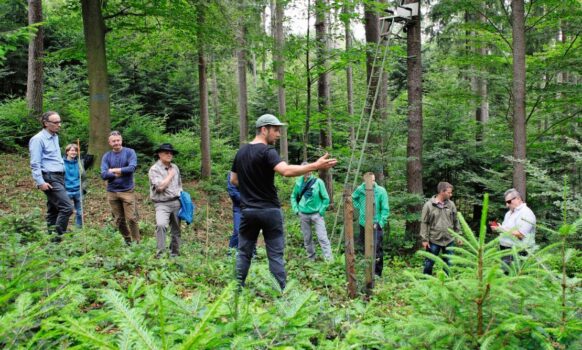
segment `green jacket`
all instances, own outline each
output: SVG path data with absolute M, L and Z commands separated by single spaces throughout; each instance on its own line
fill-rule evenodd
M 438 245 L 445 246 L 451 243 L 454 239 L 448 230 L 451 229 L 456 232 L 460 232 L 460 227 L 457 215 L 457 210 L 455 205 L 452 201 L 448 200 L 444 202 L 443 208 L 441 208 L 437 205 L 436 196 L 433 196 L 430 200 L 425 203 L 422 210 L 421 219 L 421 229 L 420 234 L 423 242 L 430 242 Z
M 291 197 L 291 203 L 294 214 L 295 213 L 311 214 L 318 213 L 323 217 L 330 203 L 330 199 L 326 189 L 324 183 L 321 179 L 311 176 L 305 181 L 303 176 L 297 178 L 295 184 Z M 298 203 L 296 199 L 302 192 L 304 184 L 308 182 L 312 179 L 315 179 L 311 186 L 305 192 Z
M 386 189 L 374 183 L 373 190 L 374 188 L 374 198 L 375 208 L 374 223 L 378 223 L 382 229 L 386 225 L 390 212 L 388 195 Z M 359 210 L 359 223 L 361 226 L 365 226 L 365 183 L 363 183 L 355 189 L 352 195 L 353 204 L 355 209 Z

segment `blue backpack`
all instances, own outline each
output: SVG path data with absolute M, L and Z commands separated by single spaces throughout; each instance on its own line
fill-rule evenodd
M 194 217 L 195 205 L 192 201 L 189 193 L 183 190 L 180 194 L 180 201 L 181 207 L 178 216 L 180 220 L 184 221 L 188 224 L 192 224 Z

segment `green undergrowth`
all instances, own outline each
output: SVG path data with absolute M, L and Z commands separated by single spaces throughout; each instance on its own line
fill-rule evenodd
M 227 243 L 230 232 L 230 204 L 226 195 L 209 195 L 202 191 L 204 184 L 187 184 L 199 205 L 193 226 L 183 226 L 181 257 L 154 259 L 153 210 L 145 193 L 138 192 L 143 240 L 139 245 L 125 246 L 121 236 L 112 228 L 102 186 L 92 183 L 88 200 L 92 213 L 85 229 L 71 231 L 60 244 L 53 243 L 45 232 L 42 194 L 34 190 L 16 192 L 18 188 L 27 186 L 21 172 L 12 169 L 1 178 L 15 185 L 2 187 L 0 228 L 0 348 L 15 349 L 401 349 L 580 349 L 582 331 L 580 289 L 580 252 L 576 247 L 582 220 L 567 220 L 560 228 L 538 227 L 553 239 L 551 244 L 534 251 L 503 273 L 496 241 L 487 241 L 485 233 L 487 200 L 479 233 L 473 233 L 463 220 L 462 244 L 456 249 L 451 269 L 439 259 L 422 252 L 409 257 L 391 253 L 386 256 L 383 276 L 376 281 L 372 295 L 368 298 L 363 289 L 364 260 L 357 260 L 358 298 L 347 298 L 344 256 L 333 241 L 334 260 L 310 262 L 305 256 L 298 220 L 285 208 L 286 247 L 285 256 L 289 282 L 285 291 L 280 291 L 269 271 L 264 245 L 261 241 L 245 286 L 240 292 L 234 283 L 234 255 L 228 255 Z M 437 259 L 435 277 L 420 274 L 424 257 Z M 289 184 L 280 180 L 281 193 L 287 193 Z M 334 222 L 329 214 L 328 227 Z

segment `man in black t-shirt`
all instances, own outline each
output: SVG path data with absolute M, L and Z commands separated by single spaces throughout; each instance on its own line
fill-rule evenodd
M 286 284 L 286 274 L 283 257 L 285 244 L 283 226 L 283 217 L 280 204 L 274 182 L 275 172 L 287 177 L 296 177 L 315 170 L 331 168 L 337 164 L 337 159 L 330 159 L 327 153 L 315 162 L 304 165 L 290 165 L 281 160 L 277 151 L 273 146 L 280 137 L 280 129 L 283 124 L 274 115 L 266 114 L 256 120 L 256 135 L 253 141 L 241 147 L 235 157 L 231 171 L 231 183 L 240 188 L 242 215 L 239 231 L 239 242 L 236 263 L 237 278 L 241 286 L 244 286 L 259 233 L 262 229 L 269 262 L 269 268 L 283 290 Z

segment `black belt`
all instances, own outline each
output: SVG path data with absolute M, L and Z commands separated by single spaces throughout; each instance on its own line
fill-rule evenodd
M 45 174 L 60 175 L 64 175 L 64 172 L 63 171 L 57 172 L 44 172 L 43 170 L 42 174 L 44 175 Z

